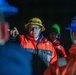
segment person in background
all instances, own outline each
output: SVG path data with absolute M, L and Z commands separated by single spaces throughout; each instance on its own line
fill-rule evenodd
M 45 71 L 43 75 L 76 75 L 76 15 L 72 21 L 71 26 L 65 28 L 66 30 L 70 30 L 70 35 L 72 43 L 71 47 L 68 52 L 71 54 L 65 58 L 62 58 L 58 60 L 48 67 Z
M 57 54 L 58 59 L 59 58 L 63 57 L 67 57 L 67 55 L 65 51 L 65 48 L 61 45 L 60 40 L 61 33 L 60 32 L 60 28 L 58 24 L 53 24 L 51 28 L 49 28 L 48 33 L 48 38 L 53 44 Z
M 28 52 L 24 50 L 26 49 L 22 48 L 19 44 L 7 42 L 3 45 L 0 45 L 0 75 L 32 75 L 32 65 L 31 63 L 32 59 L 32 55 Z
M 10 40 L 14 41 L 18 40 L 20 44 L 24 49 L 33 54 L 33 62 L 32 60 L 33 64 L 33 75 L 42 75 L 44 71 L 49 65 L 50 64 L 54 63 L 57 59 L 56 51 L 55 50 L 51 42 L 49 41 L 48 40 L 48 39 L 43 36 L 42 32 L 45 31 L 45 27 L 44 27 L 40 18 L 34 17 L 30 19 L 26 25 L 25 23 L 25 27 L 27 31 L 28 32 L 24 35 L 19 34 L 19 33 L 16 27 L 15 27 L 11 30 L 10 31 L 10 36 L 11 34 Z

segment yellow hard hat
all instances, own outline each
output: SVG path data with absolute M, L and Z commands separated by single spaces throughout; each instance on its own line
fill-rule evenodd
M 40 19 L 36 17 L 32 18 L 31 18 L 27 24 L 25 24 L 25 28 L 28 29 L 29 25 L 37 25 L 41 27 L 42 31 L 45 31 L 45 27 L 42 25 L 42 21 Z

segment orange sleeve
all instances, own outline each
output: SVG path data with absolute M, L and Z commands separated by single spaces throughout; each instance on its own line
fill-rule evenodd
M 55 62 L 57 59 L 57 55 L 53 45 L 52 46 L 52 56 L 50 62 L 51 64 Z
M 63 57 L 67 57 L 66 52 L 65 54 L 65 50 L 63 46 L 61 46 L 61 49 Z

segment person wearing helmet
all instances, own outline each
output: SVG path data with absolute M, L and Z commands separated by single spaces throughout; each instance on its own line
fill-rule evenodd
M 65 28 L 66 30 L 70 30 L 70 35 L 72 43 L 71 47 L 68 52 L 71 54 L 69 55 L 65 58 L 63 58 L 59 60 L 58 60 L 48 67 L 45 71 L 43 75 L 76 75 L 76 15 L 72 21 L 71 26 Z
M 58 58 L 63 57 L 67 57 L 67 55 L 66 55 L 64 47 L 60 44 L 60 37 L 61 33 L 60 32 L 60 28 L 58 24 L 53 24 L 51 28 L 49 28 L 48 34 L 48 38 L 53 44 L 56 51 L 57 55 Z
M 41 34 L 43 33 L 41 32 L 45 31 L 45 27 L 43 26 L 42 22 L 39 18 L 35 17 L 33 18 L 32 18 L 27 22 L 29 23 L 25 24 L 25 29 L 26 27 L 27 33 L 24 35 L 20 35 L 16 27 L 13 28 L 15 29 L 10 30 L 10 35 L 12 36 L 11 39 L 12 40 L 13 40 L 17 39 L 18 40 L 19 38 L 20 45 L 28 51 L 33 54 L 33 62 L 32 60 L 33 64 L 33 75 L 42 75 L 44 71 L 49 65 L 50 64 L 51 64 L 57 60 L 57 57 L 56 52 L 51 42 Z M 18 39 L 17 38 L 18 36 Z

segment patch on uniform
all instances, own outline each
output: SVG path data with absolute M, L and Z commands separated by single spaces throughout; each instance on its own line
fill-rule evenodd
M 49 42 L 45 41 L 43 42 L 48 45 L 49 45 Z
M 44 50 L 44 54 L 45 53 L 48 55 L 52 55 L 52 51 L 48 50 Z
M 64 58 L 59 58 L 58 60 L 58 64 L 60 67 L 63 66 L 67 65 L 66 59 Z

